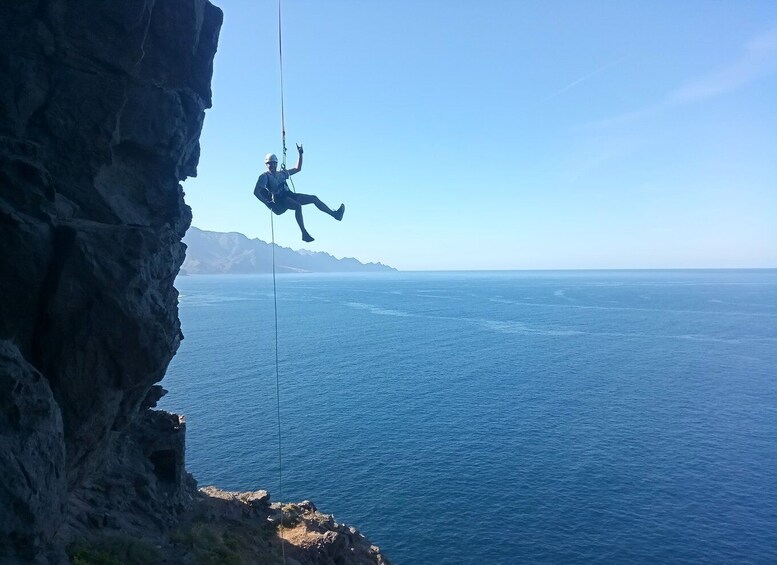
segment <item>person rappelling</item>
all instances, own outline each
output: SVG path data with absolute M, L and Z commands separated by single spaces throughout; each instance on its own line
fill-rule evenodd
M 303 242 L 311 242 L 315 239 L 309 234 L 304 225 L 302 210 L 302 205 L 313 204 L 319 209 L 339 221 L 342 220 L 345 208 L 344 203 L 335 211 L 322 202 L 317 196 L 292 192 L 289 188 L 286 181 L 301 170 L 303 161 L 303 146 L 297 143 L 298 159 L 296 166 L 290 169 L 283 168 L 278 170 L 278 157 L 274 154 L 267 154 L 265 158 L 266 171 L 259 175 L 254 192 L 255 196 L 275 214 L 280 215 L 289 210 L 294 210 L 296 220 L 300 228 Z

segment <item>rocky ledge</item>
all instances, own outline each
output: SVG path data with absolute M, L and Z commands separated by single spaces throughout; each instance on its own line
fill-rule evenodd
M 271 503 L 268 491 L 242 492 L 229 492 L 210 486 L 200 490 L 183 512 L 178 515 L 175 525 L 156 535 L 130 536 L 124 528 L 102 533 L 98 538 L 76 542 L 69 546 L 69 554 L 77 563 L 96 563 L 171 564 L 236 563 L 302 565 L 328 565 L 389 564 L 377 547 L 373 545 L 355 528 L 337 523 L 333 516 L 320 513 L 310 501 L 296 503 Z
M 0 563 L 101 563 L 277 562 L 282 550 L 299 563 L 381 563 L 383 558 L 359 534 L 316 512 L 312 504 L 283 505 L 283 515 L 262 496 L 226 494 L 212 489 L 201 492 L 184 467 L 185 425 L 182 417 L 153 409 L 164 391 L 158 384 L 182 340 L 174 281 L 186 253 L 182 239 L 192 219 L 180 182 L 196 173 L 201 127 L 212 97 L 210 83 L 223 12 L 205 0 L 14 0 L 0 4 L 0 363 Z M 204 539 L 218 547 L 201 548 Z M 281 523 L 287 540 L 281 544 Z

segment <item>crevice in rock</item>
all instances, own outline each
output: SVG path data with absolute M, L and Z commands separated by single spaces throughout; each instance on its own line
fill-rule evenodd
M 170 449 L 162 449 L 154 452 L 150 454 L 149 459 L 153 465 L 154 469 L 154 473 L 160 481 L 169 485 L 173 485 L 176 481 L 177 472 L 176 455 L 174 451 Z
M 38 308 L 33 336 L 33 349 L 30 361 L 50 382 L 53 388 L 56 384 L 57 372 L 47 374 L 45 370 L 45 359 L 47 354 L 45 342 L 50 322 L 48 314 L 50 299 L 55 293 L 70 250 L 74 244 L 76 236 L 76 231 L 67 226 L 56 226 L 53 231 L 51 237 L 51 251 L 49 264 L 39 293 Z

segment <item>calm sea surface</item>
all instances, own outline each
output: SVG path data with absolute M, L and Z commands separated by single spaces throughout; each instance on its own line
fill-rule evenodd
M 735 271 L 649 271 L 406 273 L 355 275 L 282 275 L 277 278 L 284 501 L 312 500 L 321 510 L 358 527 L 398 564 L 653 562 L 777 563 L 777 270 Z M 272 277 L 264 276 L 186 276 L 177 280 L 185 339 L 162 384 L 171 391 L 160 406 L 187 416 L 187 465 L 202 486 L 212 484 L 231 490 L 267 489 L 278 500 L 278 436 Z

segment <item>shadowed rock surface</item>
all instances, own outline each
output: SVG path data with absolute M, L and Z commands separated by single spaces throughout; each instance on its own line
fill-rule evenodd
M 229 533 L 233 519 L 213 511 L 197 523 L 212 497 L 200 492 L 184 468 L 185 424 L 180 416 L 152 409 L 164 392 L 158 384 L 182 339 L 174 281 L 185 255 L 182 239 L 192 219 L 179 182 L 196 174 L 204 112 L 211 104 L 210 81 L 223 13 L 205 0 L 16 0 L 0 4 L 0 345 L 0 563 L 67 563 L 67 551 L 86 563 L 117 554 L 120 561 L 186 563 L 212 557 L 209 548 L 190 548 L 186 541 L 187 524 L 205 523 Z M 257 546 L 267 549 L 259 561 L 246 548 L 242 562 L 277 562 L 280 541 L 268 515 L 243 516 Z M 344 550 L 338 558 L 353 563 L 354 551 Z

